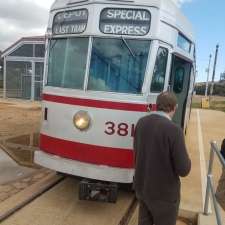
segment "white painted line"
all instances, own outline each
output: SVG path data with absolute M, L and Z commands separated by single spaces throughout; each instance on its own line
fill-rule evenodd
M 206 163 L 204 151 L 204 146 L 203 141 L 202 130 L 200 117 L 199 110 L 197 110 L 197 119 L 198 137 L 199 150 L 200 156 L 200 168 L 201 176 L 202 194 L 202 205 L 203 203 L 202 209 L 204 210 L 205 197 L 206 193 L 207 180 Z M 209 201 L 209 212 L 211 212 L 211 204 Z

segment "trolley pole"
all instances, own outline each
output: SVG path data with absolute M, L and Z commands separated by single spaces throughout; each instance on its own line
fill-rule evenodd
M 207 79 L 205 93 L 205 97 L 209 96 L 208 95 L 208 92 L 209 80 L 210 68 L 212 55 L 210 53 L 209 60 L 209 64 L 207 70 Z
M 213 94 L 214 84 L 215 77 L 216 67 L 218 54 L 219 46 L 219 44 L 216 45 L 216 50 L 214 64 L 213 71 L 212 80 L 210 92 L 210 96 L 214 95 Z

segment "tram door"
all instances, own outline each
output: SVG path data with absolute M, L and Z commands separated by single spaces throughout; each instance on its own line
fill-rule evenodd
M 191 67 L 191 63 L 183 59 L 176 56 L 173 56 L 173 60 L 171 73 L 170 80 L 170 86 L 173 91 L 177 97 L 178 103 L 178 107 L 173 119 L 174 122 L 178 124 L 182 127 L 184 126 L 184 123 L 186 108 L 187 101 L 189 88 L 190 83 Z

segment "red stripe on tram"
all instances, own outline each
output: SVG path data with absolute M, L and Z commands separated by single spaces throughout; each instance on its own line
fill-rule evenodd
M 99 146 L 79 143 L 52 137 L 46 135 L 40 134 L 40 149 L 48 153 L 60 156 L 66 158 L 83 162 L 99 165 L 104 165 L 113 167 L 124 168 L 134 168 L 134 154 L 133 150 L 116 148 L 106 147 Z
M 90 107 L 98 108 L 111 109 L 128 111 L 145 112 L 147 112 L 147 104 L 124 103 L 120 102 L 105 101 L 101 100 L 85 99 L 84 99 L 72 97 L 59 96 L 47 94 L 43 94 L 43 98 L 41 98 L 45 101 L 72 105 L 76 105 Z M 152 104 L 152 109 L 153 111 L 156 107 L 156 105 L 154 104 Z

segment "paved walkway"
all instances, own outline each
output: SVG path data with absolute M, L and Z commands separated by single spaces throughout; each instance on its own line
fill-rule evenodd
M 1 149 L 0 150 L 0 185 L 20 179 L 27 176 L 35 171 L 35 169 L 29 168 L 24 167 L 20 166 L 15 162 Z
M 202 134 L 203 144 L 206 162 L 207 170 L 208 168 L 209 159 L 210 153 L 210 146 L 209 142 L 213 140 L 217 142 L 218 143 L 218 147 L 220 147 L 222 141 L 225 137 L 225 113 L 219 111 L 207 110 L 199 110 L 201 124 L 202 130 Z M 217 157 L 215 157 L 214 163 L 213 170 L 214 188 L 216 189 L 222 170 L 220 169 L 222 168 Z M 202 218 L 202 224 L 205 225 L 217 225 L 217 223 L 215 217 L 215 213 L 212 213 L 214 214 L 204 218 Z M 221 210 L 221 216 L 223 220 L 223 224 L 225 224 L 225 212 Z M 214 211 L 213 206 L 212 204 L 211 206 L 213 211 Z
M 200 157 L 199 148 L 199 144 L 198 127 L 197 112 L 196 110 L 192 110 L 191 117 L 189 122 L 187 131 L 186 136 L 186 143 L 187 147 L 192 163 L 192 168 L 190 173 L 188 177 L 182 179 L 181 201 L 181 203 L 180 207 L 185 210 L 195 212 L 201 212 L 203 207 L 203 199 L 201 175 Z
M 203 208 L 205 199 L 206 183 L 207 182 L 206 178 L 208 167 L 208 163 L 210 151 L 210 141 L 217 141 L 220 147 L 221 142 L 225 137 L 225 114 L 224 112 L 209 110 L 196 109 L 192 110 L 191 119 L 188 128 L 186 137 L 186 141 L 190 156 L 192 160 L 192 170 L 190 174 L 186 179 L 182 179 L 182 193 L 181 208 L 186 210 L 198 212 L 200 213 L 203 212 Z M 215 183 L 215 188 L 221 173 L 221 166 L 216 158 L 214 163 L 214 167 L 213 172 Z M 216 224 L 215 218 L 209 217 L 205 220 L 209 220 L 211 225 Z M 225 213 L 221 211 L 223 219 L 225 217 Z M 213 205 L 210 206 L 213 208 Z
M 4 151 L 0 149 L 0 202 L 0 206 L 2 202 L 6 201 L 11 197 L 22 191 L 35 184 L 45 177 L 47 177 L 51 172 L 50 170 L 42 169 L 34 169 L 21 166 L 20 166 L 7 155 Z

